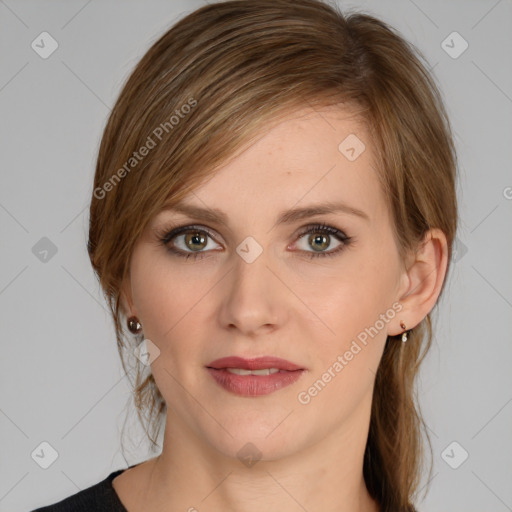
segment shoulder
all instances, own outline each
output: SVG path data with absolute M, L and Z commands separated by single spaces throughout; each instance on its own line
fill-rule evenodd
M 112 485 L 112 480 L 126 470 L 122 469 L 111 473 L 103 480 L 87 488 L 56 503 L 33 510 L 32 512 L 114 512 L 127 512 L 126 508 L 122 504 Z

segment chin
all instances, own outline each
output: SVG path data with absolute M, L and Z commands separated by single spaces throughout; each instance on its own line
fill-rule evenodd
M 279 421 L 270 429 L 267 424 L 257 425 L 243 422 L 235 426 L 225 426 L 233 437 L 223 430 L 221 435 L 209 439 L 209 443 L 219 452 L 226 457 L 239 460 L 249 468 L 259 461 L 270 461 L 282 459 L 293 454 L 302 446 L 304 431 L 285 427 L 281 425 L 275 428 Z M 300 439 L 296 438 L 298 434 Z

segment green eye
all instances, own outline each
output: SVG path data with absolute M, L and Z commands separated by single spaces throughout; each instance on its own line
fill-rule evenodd
M 180 257 L 187 259 L 191 257 L 195 259 L 204 257 L 209 252 L 214 249 L 209 249 L 205 250 L 209 245 L 209 239 L 215 240 L 213 236 L 209 230 L 201 226 L 192 226 L 191 225 L 178 227 L 170 230 L 165 230 L 157 235 L 161 244 L 171 253 Z M 312 251 L 305 249 L 301 249 L 300 252 L 307 253 L 309 257 L 322 257 L 333 256 L 341 252 L 345 247 L 351 243 L 352 239 L 343 232 L 336 228 L 325 224 L 314 224 L 306 226 L 299 236 L 299 240 L 309 234 L 307 241 L 309 247 L 313 247 Z M 333 250 L 328 251 L 324 250 L 330 246 L 332 242 L 332 237 L 341 243 Z M 183 247 L 176 247 L 175 240 L 180 237 L 185 237 L 180 242 Z M 318 249 L 313 248 L 316 244 Z

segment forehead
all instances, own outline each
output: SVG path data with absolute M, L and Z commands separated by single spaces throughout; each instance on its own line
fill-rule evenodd
M 370 219 L 384 212 L 385 205 L 374 165 L 374 150 L 363 121 L 353 111 L 336 106 L 313 109 L 309 107 L 293 111 L 264 127 L 251 145 L 223 166 L 219 167 L 209 179 L 181 203 L 191 206 L 223 210 L 229 216 L 234 215 L 242 221 L 270 216 L 275 220 L 276 214 L 288 209 L 323 203 L 342 203 L 354 210 L 365 212 Z

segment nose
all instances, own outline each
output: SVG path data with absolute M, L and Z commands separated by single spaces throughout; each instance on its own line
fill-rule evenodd
M 275 275 L 276 271 L 270 268 L 271 263 L 267 257 L 267 253 L 263 251 L 257 259 L 249 263 L 237 254 L 234 254 L 234 260 L 232 269 L 226 277 L 221 293 L 221 302 L 219 314 L 219 320 L 224 329 L 237 330 L 242 334 L 249 336 L 273 331 L 285 322 L 286 301 L 285 292 L 286 288 L 280 280 Z

